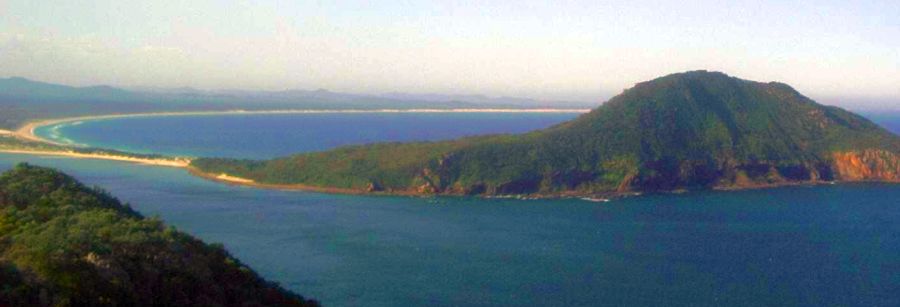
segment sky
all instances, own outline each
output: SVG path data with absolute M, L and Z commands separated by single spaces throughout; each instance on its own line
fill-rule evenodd
M 19 76 L 42 81 L 81 86 L 103 84 L 125 87 L 192 87 L 202 89 L 238 89 L 257 90 L 318 89 L 365 94 L 390 92 L 503 95 L 557 100 L 602 101 L 637 83 L 674 72 L 702 69 L 720 71 L 743 79 L 786 82 L 810 97 L 862 105 L 900 104 L 900 53 L 900 1 L 380 1 L 168 1 L 110 1 L 0 0 L 0 77 Z

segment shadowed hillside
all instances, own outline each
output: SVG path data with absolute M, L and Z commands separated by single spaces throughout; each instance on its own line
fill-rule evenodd
M 317 304 L 263 279 L 219 246 L 206 244 L 188 235 L 168 227 L 156 219 L 146 219 L 104 192 L 86 187 L 68 176 L 53 170 L 22 164 L 0 176 L 0 306 L 313 306 Z

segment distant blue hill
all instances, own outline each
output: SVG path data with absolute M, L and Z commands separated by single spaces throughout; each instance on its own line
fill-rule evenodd
M 47 102 L 60 99 L 74 99 L 78 100 L 91 99 L 100 99 L 104 100 L 133 98 L 137 94 L 128 91 L 108 86 L 77 87 L 34 81 L 18 77 L 11 77 L 13 78 L 0 79 L 0 97 L 17 98 L 32 100 L 38 102 L 44 101 Z
M 207 91 L 188 88 L 162 89 L 158 88 L 142 89 L 125 89 L 107 86 L 76 87 L 30 80 L 18 77 L 0 79 L 0 128 L 9 129 L 19 126 L 29 120 L 40 118 L 53 118 L 88 115 L 120 113 L 227 110 L 239 109 L 250 110 L 293 109 L 351 109 L 466 108 L 583 108 L 588 106 L 514 98 L 497 98 L 493 100 L 479 96 L 467 101 L 456 99 L 435 99 L 419 97 L 412 95 L 393 95 L 381 96 L 340 93 L 326 90 L 245 91 L 237 90 Z

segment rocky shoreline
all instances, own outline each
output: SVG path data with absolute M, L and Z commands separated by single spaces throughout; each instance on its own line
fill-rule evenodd
M 662 190 L 641 191 L 637 190 L 593 191 L 567 191 L 552 193 L 496 194 L 468 194 L 457 191 L 424 191 L 415 188 L 402 190 L 374 190 L 370 188 L 362 189 L 323 187 L 300 184 L 285 184 L 263 183 L 223 173 L 215 174 L 204 172 L 192 166 L 187 166 L 186 168 L 192 175 L 209 180 L 231 185 L 265 189 L 349 195 L 388 196 L 429 197 L 443 196 L 452 197 L 477 197 L 491 199 L 508 199 L 529 200 L 552 199 L 579 199 L 596 202 L 605 202 L 610 200 L 644 195 L 648 193 L 669 194 L 678 194 L 704 190 L 727 191 L 736 191 L 765 189 L 796 186 L 807 186 L 830 185 L 848 183 L 877 183 L 900 184 L 900 178 L 886 179 L 815 180 L 797 181 L 782 181 L 767 183 L 757 183 L 738 185 L 718 185 L 702 188 L 682 188 Z

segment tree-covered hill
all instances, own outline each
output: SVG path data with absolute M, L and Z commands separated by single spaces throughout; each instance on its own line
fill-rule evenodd
M 441 142 L 352 146 L 325 152 L 309 153 L 265 161 L 198 159 L 191 164 L 197 171 L 210 175 L 225 174 L 252 180 L 256 183 L 310 188 L 333 188 L 348 191 L 383 191 L 389 193 L 494 195 L 503 194 L 581 195 L 712 187 L 725 188 L 755 187 L 818 181 L 900 181 L 900 138 L 862 117 L 839 108 L 818 104 L 783 83 L 764 83 L 738 79 L 718 72 L 695 71 L 670 75 L 635 85 L 591 112 L 571 121 L 543 130 L 521 135 L 496 135 Z
M 50 169 L 22 164 L 0 176 L 0 306 L 313 306 L 317 304 L 263 279 L 219 246 L 206 244 L 188 235 L 168 227 L 158 220 L 144 218 L 129 207 L 102 191 L 86 187 L 67 175 Z

